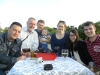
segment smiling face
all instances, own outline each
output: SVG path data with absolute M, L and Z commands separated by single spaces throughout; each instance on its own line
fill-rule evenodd
M 84 26 L 84 32 L 86 36 L 91 38 L 92 37 L 96 34 L 96 32 L 95 34 L 96 28 L 92 25 L 91 24 L 88 26 Z
M 63 23 L 59 23 L 57 26 L 57 27 L 58 32 L 64 32 L 65 30 L 65 25 Z
M 70 40 L 73 42 L 75 42 L 77 37 L 76 37 L 75 33 L 71 32 L 70 31 L 69 36 Z
M 44 27 L 44 23 L 40 22 L 39 23 L 38 21 L 37 26 L 38 31 L 42 31 L 42 30 Z
M 36 20 L 34 19 L 29 19 L 27 23 L 27 28 L 30 33 L 32 30 L 34 30 L 34 29 L 36 25 Z
M 7 37 L 9 41 L 12 40 L 16 39 L 16 37 L 17 39 L 20 34 L 22 29 L 20 26 L 19 26 L 15 24 L 16 25 L 14 25 L 10 28 L 8 30 L 8 37 Z

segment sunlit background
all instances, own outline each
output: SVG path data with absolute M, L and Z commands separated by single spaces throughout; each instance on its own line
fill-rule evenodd
M 17 21 L 21 23 L 24 26 L 22 27 L 26 26 L 27 19 L 30 17 L 32 17 L 36 18 L 37 22 L 39 19 L 43 19 L 45 21 L 45 25 L 49 27 L 56 27 L 59 20 L 63 20 L 66 21 L 67 26 L 73 25 L 73 26 L 77 27 L 84 22 L 90 20 L 88 21 L 92 21 L 95 22 L 100 21 L 100 4 L 99 0 L 0 0 L 0 25 L 3 29 L 4 28 L 10 25 L 13 21 Z

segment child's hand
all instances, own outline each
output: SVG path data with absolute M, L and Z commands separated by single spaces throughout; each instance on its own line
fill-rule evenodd
M 51 36 L 49 34 L 47 38 L 50 39 L 51 39 Z

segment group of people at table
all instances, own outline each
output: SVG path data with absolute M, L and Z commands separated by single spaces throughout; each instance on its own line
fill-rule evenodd
M 30 48 L 34 50 L 38 50 L 37 49 L 45 53 L 47 53 L 49 49 L 48 50 L 47 44 L 49 43 L 51 44 L 51 48 L 54 53 L 58 56 L 61 56 L 61 53 L 62 49 L 67 49 L 69 50 L 69 54 L 68 56 L 72 58 L 77 59 L 74 53 L 77 52 L 82 62 L 86 65 L 92 67 L 89 69 L 93 71 L 93 67 L 96 66 L 100 68 L 100 35 L 96 33 L 96 28 L 93 22 L 89 21 L 85 22 L 83 26 L 84 28 L 84 32 L 87 37 L 88 38 L 84 41 L 80 40 L 79 37 L 78 32 L 74 29 L 70 30 L 69 32 L 65 32 L 66 28 L 66 24 L 65 21 L 59 21 L 57 25 L 57 29 L 55 34 L 50 35 L 50 34 L 47 29 L 44 28 L 45 24 L 44 20 L 38 20 L 38 22 L 36 22 L 36 19 L 31 17 L 30 17 L 27 22 L 27 26 L 23 28 L 22 29 L 22 25 L 18 22 L 13 22 L 8 29 L 8 32 L 6 33 L 1 33 L 0 36 L 0 75 L 6 75 L 5 71 L 6 71 L 10 70 L 17 61 L 24 60 L 28 57 L 30 56 L 30 52 L 28 52 L 24 53 L 21 49 L 26 48 Z M 35 29 L 35 28 L 37 24 L 37 29 Z

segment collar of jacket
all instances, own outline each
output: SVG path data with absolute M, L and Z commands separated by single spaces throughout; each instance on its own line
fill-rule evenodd
M 6 44 L 8 42 L 7 35 L 9 33 L 3 33 L 3 40 Z M 13 41 L 11 42 L 18 43 L 16 44 L 20 43 L 19 39 L 18 38 Z

